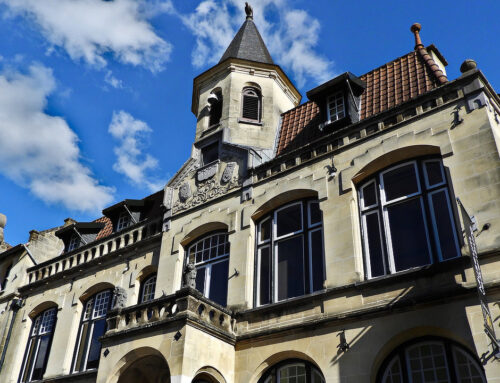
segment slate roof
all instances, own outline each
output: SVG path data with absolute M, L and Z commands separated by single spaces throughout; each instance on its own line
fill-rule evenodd
M 361 97 L 361 104 L 360 119 L 362 120 L 394 107 L 423 94 L 447 82 L 446 77 L 428 53 L 428 49 L 433 49 L 440 57 L 441 55 L 433 45 L 426 49 L 421 47 L 403 56 L 385 64 L 361 76 L 361 80 L 365 81 L 367 86 Z M 315 102 L 309 101 L 282 114 L 281 128 L 277 145 L 277 155 L 306 144 L 323 133 L 318 129 L 320 110 Z
M 248 17 L 237 33 L 218 63 L 225 61 L 227 58 L 235 58 L 264 63 L 269 64 L 274 64 L 271 56 L 260 34 L 251 17 Z

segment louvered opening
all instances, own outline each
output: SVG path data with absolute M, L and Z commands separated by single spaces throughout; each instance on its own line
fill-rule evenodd
M 243 110 L 242 117 L 245 119 L 257 121 L 261 120 L 260 119 L 260 101 L 258 97 L 257 96 L 249 95 L 244 95 L 243 98 Z

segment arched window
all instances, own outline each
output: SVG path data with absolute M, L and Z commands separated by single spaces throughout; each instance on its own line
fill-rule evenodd
M 241 117 L 244 120 L 255 122 L 260 122 L 262 113 L 261 106 L 261 95 L 260 91 L 256 88 L 252 87 L 247 87 L 243 89 L 242 96 L 242 113 Z
M 196 282 L 196 288 L 211 300 L 223 306 L 227 305 L 227 293 L 229 260 L 229 245 L 227 233 L 212 233 L 198 240 L 188 247 L 188 262 L 194 263 L 197 269 Z
M 318 200 L 305 200 L 294 202 L 279 208 L 262 218 L 257 226 L 257 245 L 256 302 L 257 306 L 292 298 L 323 289 L 323 285 L 325 278 L 322 215 Z
M 377 382 L 380 383 L 408 383 L 419 382 L 426 383 L 430 382 L 435 383 L 461 382 L 480 383 L 485 383 L 486 381 L 483 370 L 475 357 L 462 347 L 455 343 L 450 341 L 437 338 L 430 338 L 426 339 L 414 340 L 399 347 L 387 358 L 379 372 Z
M 142 303 L 150 301 L 154 299 L 156 283 L 157 275 L 156 273 L 150 275 L 143 280 L 141 284 L 141 288 L 140 292 L 139 303 Z
M 458 240 L 449 189 L 442 162 L 439 158 L 428 158 L 404 162 L 382 171 L 362 184 L 359 190 L 359 196 L 366 271 L 367 279 L 454 258 L 460 255 Z
M 210 109 L 209 128 L 219 124 L 222 116 L 223 97 L 221 91 L 216 91 L 209 94 L 208 101 L 210 105 Z
M 319 370 L 310 363 L 300 360 L 287 360 L 270 368 L 259 381 L 259 383 L 325 383 L 325 379 Z
M 98 368 L 101 346 L 99 339 L 106 332 L 106 315 L 112 304 L 112 290 L 104 290 L 87 299 L 84 305 L 78 336 L 77 346 L 76 347 L 73 366 L 73 372 L 78 372 Z
M 22 382 L 30 382 L 40 380 L 42 379 L 46 368 L 55 326 L 57 311 L 57 307 L 52 307 L 37 315 L 33 321 L 28 342 L 25 353 L 19 381 Z

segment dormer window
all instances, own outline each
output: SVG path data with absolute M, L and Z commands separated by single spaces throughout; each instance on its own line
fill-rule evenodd
M 120 231 L 124 229 L 129 226 L 131 222 L 131 218 L 129 214 L 126 212 L 122 212 L 124 213 L 121 213 L 118 219 L 116 230 L 116 231 Z
M 201 152 L 202 164 L 205 165 L 209 164 L 218 160 L 219 156 L 219 145 L 218 141 L 216 141 L 201 148 Z
M 211 93 L 208 98 L 208 102 L 210 105 L 210 110 L 209 127 L 213 127 L 219 124 L 221 119 L 222 113 L 222 109 L 223 99 L 222 92 L 217 91 Z
M 328 97 L 327 102 L 327 106 L 328 120 L 332 122 L 339 120 L 345 117 L 345 112 L 344 97 L 343 92 L 338 92 Z
M 243 89 L 242 100 L 242 119 L 247 121 L 256 122 L 260 122 L 261 118 L 261 95 L 260 91 L 256 88 L 252 87 L 247 87 Z
M 79 247 L 80 243 L 80 238 L 75 234 L 73 234 L 70 239 L 67 249 L 68 253 L 69 252 Z

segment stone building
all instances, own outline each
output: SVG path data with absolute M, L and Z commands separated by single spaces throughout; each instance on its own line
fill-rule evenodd
M 282 69 L 272 59 L 247 8 L 247 18 L 218 64 L 194 78 L 192 110 L 197 120 L 191 155 L 163 190 L 141 200 L 125 200 L 104 210 L 103 216 L 90 223 L 66 220 L 62 226 L 42 232 L 31 231 L 28 243 L 4 247 L 0 257 L 0 382 L 164 383 L 217 382 L 221 383 L 318 382 L 500 382 L 500 363 L 495 342 L 487 336 L 471 256 L 464 233 L 466 218 L 456 202 L 457 196 L 474 220 L 478 256 L 493 328 L 498 328 L 500 289 L 500 99 L 472 59 L 464 61 L 459 79 L 447 79 L 445 58 L 434 45 L 425 47 L 419 39 L 420 25 L 414 24 L 415 49 L 361 76 L 347 72 L 307 92 L 308 101 L 301 104 L 301 95 Z

